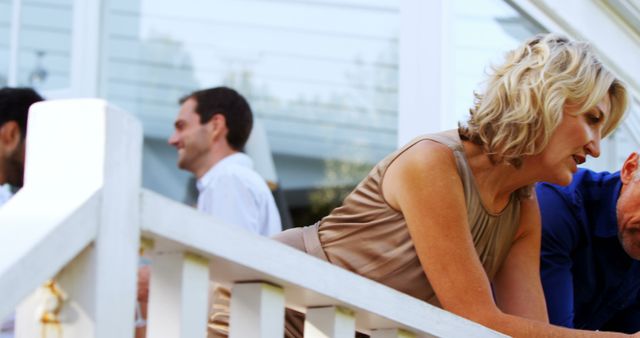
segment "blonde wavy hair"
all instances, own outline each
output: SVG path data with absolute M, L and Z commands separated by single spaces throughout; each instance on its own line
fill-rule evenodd
M 571 105 L 578 108 L 577 114 L 581 114 L 595 107 L 607 94 L 611 98 L 611 111 L 603 127 L 603 138 L 611 133 L 621 121 L 627 106 L 627 91 L 622 82 L 606 69 L 587 43 L 572 41 L 565 37 L 555 34 L 534 36 L 518 48 L 508 53 L 505 62 L 501 65 L 492 67 L 493 73 L 488 76 L 484 93 L 475 93 L 475 101 L 466 125 L 459 125 L 459 133 L 461 138 L 482 146 L 494 164 L 506 162 L 518 168 L 522 163 L 523 157 L 540 153 L 548 143 L 551 135 L 562 120 L 564 105 Z

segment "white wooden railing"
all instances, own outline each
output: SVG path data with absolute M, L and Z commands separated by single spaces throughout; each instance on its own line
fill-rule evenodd
M 136 275 L 141 237 L 152 257 L 147 337 L 206 337 L 207 298 L 210 279 L 232 288 L 230 337 L 235 338 L 258 337 L 283 337 L 284 305 L 307 313 L 304 337 L 353 337 L 356 329 L 378 337 L 496 337 L 500 334 L 372 281 L 309 256 L 274 241 L 227 227 L 203 213 L 140 188 L 142 131 L 137 119 L 98 100 L 66 100 L 39 103 L 31 107 L 24 188 L 0 210 L 0 319 L 17 309 L 17 337 L 133 337 L 136 299 Z M 60 309 L 51 309 L 51 291 L 43 290 L 42 285 L 53 277 L 60 289 L 54 297 L 65 298 Z M 41 319 L 47 311 L 50 318 L 45 324 Z

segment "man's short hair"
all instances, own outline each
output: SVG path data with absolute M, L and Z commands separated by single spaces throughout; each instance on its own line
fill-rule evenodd
M 244 97 L 236 91 L 227 87 L 218 87 L 196 91 L 180 99 L 180 104 L 191 98 L 195 99 L 196 103 L 195 111 L 199 114 L 201 125 L 209 122 L 214 115 L 219 114 L 224 115 L 228 129 L 227 140 L 232 148 L 239 151 L 243 150 L 244 146 L 248 139 L 252 129 L 253 121 L 253 117 L 251 109 L 248 103 Z
M 44 100 L 36 91 L 30 88 L 15 88 L 5 87 L 0 90 L 0 126 L 1 126 L 10 121 L 16 121 L 20 129 L 22 138 L 26 137 L 28 115 L 29 107 L 34 103 Z

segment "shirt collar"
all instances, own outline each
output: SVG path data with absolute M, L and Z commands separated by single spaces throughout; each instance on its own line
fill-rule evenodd
M 250 157 L 245 154 L 241 152 L 237 152 L 224 158 L 212 166 L 201 178 L 197 180 L 196 185 L 199 192 L 202 192 L 210 183 L 216 175 L 218 173 L 222 171 L 226 167 L 233 165 L 245 167 L 253 170 L 253 163 Z

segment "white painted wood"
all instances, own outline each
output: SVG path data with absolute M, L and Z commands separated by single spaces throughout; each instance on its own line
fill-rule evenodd
M 85 266 L 95 259 L 96 251 L 89 247 L 80 254 L 61 271 L 56 278 L 57 284 L 66 295 L 67 299 L 63 303 L 62 312 L 59 317 L 61 325 L 51 324 L 44 325 L 40 322 L 44 306 L 52 297 L 51 293 L 41 285 L 17 308 L 16 338 L 49 337 L 86 337 L 94 331 L 94 322 L 91 316 L 91 312 L 85 310 L 96 305 L 90 301 L 96 298 L 91 297 L 92 289 L 86 286 L 96 285 L 95 274 L 86 273 Z
M 147 190 L 143 190 L 141 200 L 143 234 L 154 240 L 155 251 L 190 250 L 211 259 L 211 274 L 215 281 L 230 285 L 239 280 L 259 280 L 282 286 L 285 291 L 287 306 L 304 311 L 306 307 L 330 303 L 355 310 L 358 330 L 367 331 L 373 328 L 395 327 L 416 333 L 416 337 L 499 337 L 504 336 L 478 324 L 457 316 L 390 288 L 315 258 L 272 240 L 225 225 L 209 216 Z
M 415 338 L 416 336 L 412 333 L 404 330 L 396 329 L 380 329 L 378 330 L 373 330 L 370 336 L 370 338 Z
M 79 310 L 69 307 L 63 308 L 62 332 L 73 332 L 78 337 L 132 337 L 134 330 L 133 322 L 136 290 L 136 275 L 139 241 L 139 194 L 141 166 L 142 131 L 139 122 L 129 115 L 110 107 L 103 100 L 58 100 L 34 104 L 30 111 L 25 174 L 25 192 L 36 187 L 53 201 L 81 196 L 98 189 L 99 207 L 93 220 L 86 223 L 87 228 L 98 224 L 94 245 L 87 250 L 88 258 L 81 260 L 71 269 L 64 269 L 56 276 L 62 286 Z M 36 312 L 36 308 L 26 308 L 22 306 L 17 321 L 26 320 Z M 92 282 L 77 283 L 78 277 Z M 77 316 L 74 312 L 80 311 L 87 316 Z M 46 206 L 47 202 L 30 205 Z
M 26 187 L 19 192 L 0 209 L 0 271 L 0 294 L 3 298 L 0 302 L 0 318 L 5 318 L 21 300 L 48 279 L 54 275 L 77 255 L 95 238 L 97 231 L 97 215 L 99 204 L 99 195 L 95 193 L 85 197 L 81 195 L 62 199 L 57 195 Z M 33 212 L 34 206 L 38 206 L 38 212 Z
M 284 291 L 280 287 L 265 283 L 235 283 L 232 290 L 230 317 L 230 338 L 240 338 L 249 337 L 260 338 L 283 337 L 284 333 L 284 322 L 285 310 Z
M 69 96 L 80 97 L 96 97 L 100 96 L 99 87 L 101 80 L 101 48 L 107 37 L 102 35 L 102 28 L 104 24 L 103 16 L 107 12 L 102 10 L 103 4 L 103 0 L 73 0 L 74 13 L 73 18 L 70 79 L 71 79 L 71 89 L 68 94 Z M 63 92 L 56 97 L 66 96 Z
M 443 0 L 420 1 L 410 0 L 401 0 L 400 5 L 399 64 L 398 121 L 398 146 L 402 146 L 416 136 L 426 133 L 440 131 L 447 127 L 447 114 L 451 106 L 448 102 L 452 99 L 451 80 L 452 76 L 451 65 L 449 61 L 451 35 L 449 27 L 452 21 L 449 1 Z
M 134 333 L 134 319 L 140 239 L 139 194 L 141 183 L 142 141 L 142 127 L 140 122 L 129 114 L 106 105 L 103 100 L 86 100 L 91 101 L 97 112 L 100 105 L 105 107 L 103 111 L 106 125 L 104 166 L 101 172 L 103 176 L 102 205 L 99 231 L 96 243 L 96 260 L 90 264 L 95 270 L 97 282 L 95 324 L 94 338 L 129 337 Z M 119 276 L 115 280 L 112 276 Z
M 355 319 L 353 311 L 345 308 L 334 306 L 329 307 L 313 308 L 307 309 L 304 327 L 304 338 L 353 338 L 355 335 Z
M 18 62 L 19 41 L 20 37 L 21 23 L 22 0 L 12 0 L 12 10 L 10 22 L 11 22 L 10 31 L 9 54 L 9 63 L 7 84 L 13 87 L 17 86 Z
M 152 338 L 189 338 L 206 337 L 207 311 L 209 284 L 209 272 L 208 261 L 196 255 L 180 252 L 171 253 L 156 253 L 152 258 L 148 316 L 147 323 L 147 337 Z

